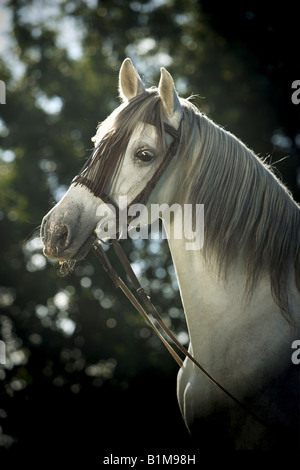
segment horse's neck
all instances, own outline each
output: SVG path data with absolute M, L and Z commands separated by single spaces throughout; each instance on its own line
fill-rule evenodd
M 190 337 L 190 345 L 194 356 L 213 372 L 228 371 L 234 363 L 237 368 L 249 367 L 258 368 L 263 356 L 269 358 L 277 367 L 280 360 L 286 361 L 290 359 L 290 335 L 291 329 L 274 302 L 271 293 L 270 284 L 268 278 L 261 278 L 250 299 L 245 296 L 246 270 L 243 262 L 239 259 L 229 271 L 226 280 L 218 275 L 218 268 L 212 263 L 205 263 L 200 251 L 186 251 L 185 246 L 185 240 L 169 238 L 169 244 L 177 276 Z M 284 354 L 280 357 L 283 348 L 287 347 Z
M 265 277 L 260 278 L 250 298 L 245 297 L 246 269 L 242 259 L 238 259 L 228 272 L 226 282 L 218 273 L 218 267 L 212 263 L 205 263 L 201 251 L 189 251 L 185 249 L 186 239 L 175 239 L 170 236 L 169 243 L 176 272 L 190 337 L 190 352 L 206 370 L 227 390 L 250 409 L 265 422 L 293 423 L 298 412 L 299 394 L 299 375 L 292 361 L 292 342 L 299 337 L 299 332 L 290 326 L 279 310 L 272 297 L 269 278 Z M 191 432 L 199 430 L 201 441 L 207 436 L 208 442 L 223 444 L 224 436 L 230 435 L 237 449 L 264 447 L 268 432 L 272 433 L 272 428 L 262 426 L 240 407 L 235 406 L 225 393 L 208 380 L 204 375 L 190 360 L 186 359 L 178 374 L 177 393 L 180 408 L 186 423 Z M 208 420 L 208 428 L 202 419 L 214 413 L 215 422 Z M 295 305 L 299 305 L 300 299 L 297 293 L 296 301 Z

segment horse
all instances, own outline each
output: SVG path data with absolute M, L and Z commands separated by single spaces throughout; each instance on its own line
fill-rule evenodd
M 158 87 L 146 88 L 131 60 L 127 58 L 119 70 L 119 92 L 121 103 L 98 127 L 93 138 L 94 151 L 61 200 L 43 218 L 40 232 L 45 255 L 63 263 L 83 259 L 97 240 L 97 227 L 104 217 L 102 209 L 110 202 L 115 206 L 126 199 L 129 209 L 134 202 L 150 209 L 154 204 L 178 207 L 204 205 L 203 243 L 194 249 L 188 249 L 185 237 L 176 235 L 176 227 L 183 224 L 181 211 L 162 211 L 159 215 L 163 222 L 168 218 L 167 239 L 175 269 L 189 335 L 189 353 L 246 407 L 242 407 L 203 374 L 189 358 L 185 359 L 177 374 L 177 397 L 182 416 L 193 440 L 201 449 L 246 450 L 299 450 L 299 366 L 292 361 L 293 345 L 299 336 L 300 292 L 300 211 L 290 192 L 275 174 L 272 168 L 236 137 L 200 111 L 190 100 L 178 96 L 171 74 L 162 66 Z M 197 225 L 193 211 L 193 228 Z

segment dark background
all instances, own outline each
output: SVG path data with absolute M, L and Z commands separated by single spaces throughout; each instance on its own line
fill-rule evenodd
M 126 56 L 130 56 L 148 87 L 158 83 L 160 66 L 165 66 L 172 74 L 181 96 L 197 95 L 194 100 L 198 106 L 218 123 L 235 134 L 257 153 L 268 161 L 293 193 L 296 200 L 300 201 L 300 107 L 291 103 L 292 81 L 300 79 L 298 44 L 298 18 L 294 2 L 271 4 L 264 2 L 214 2 L 206 0 L 133 1 L 113 0 L 43 2 L 42 0 L 1 2 L 1 15 L 5 14 L 10 41 L 0 54 L 0 77 L 7 85 L 6 105 L 0 107 L 0 337 L 6 344 L 6 364 L 0 366 L 0 462 L 17 460 L 27 465 L 44 465 L 52 460 L 58 464 L 71 464 L 83 459 L 88 464 L 98 466 L 106 455 L 136 455 L 140 453 L 197 453 L 200 447 L 193 447 L 182 420 L 176 398 L 176 364 L 123 297 L 112 285 L 92 253 L 67 276 L 60 276 L 58 265 L 43 258 L 37 236 L 41 219 L 61 196 L 87 155 L 98 122 L 104 119 L 118 105 L 117 84 L 119 67 Z M 173 330 L 186 342 L 186 326 L 167 243 L 126 241 L 124 246 L 141 279 Z M 81 45 L 78 53 L 72 47 L 77 39 Z

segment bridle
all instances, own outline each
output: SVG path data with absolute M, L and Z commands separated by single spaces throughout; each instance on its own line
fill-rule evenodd
M 96 256 L 101 262 L 104 269 L 110 277 L 117 288 L 120 288 L 135 308 L 149 324 L 166 347 L 181 368 L 184 362 L 161 333 L 150 317 L 150 314 L 155 321 L 181 352 L 185 357 L 189 358 L 198 369 L 212 382 L 238 405 L 255 419 L 265 426 L 266 424 L 225 388 L 199 363 L 177 339 L 164 322 L 152 302 L 149 296 L 145 292 L 133 270 L 127 257 L 120 244 L 118 239 L 112 239 L 110 242 L 116 254 L 132 284 L 135 291 L 144 305 L 143 307 L 131 290 L 113 268 L 102 246 L 101 240 L 98 239 L 93 246 L 94 252 Z M 131 201 L 130 206 L 134 204 L 146 204 L 153 190 L 169 164 L 178 151 L 181 135 L 182 119 L 178 130 L 169 125 L 164 122 L 164 129 L 173 139 L 161 163 L 142 191 Z M 100 197 L 104 203 L 113 205 L 118 213 L 119 208 L 113 200 L 103 190 Z M 73 180 L 76 183 L 86 185 L 80 175 Z

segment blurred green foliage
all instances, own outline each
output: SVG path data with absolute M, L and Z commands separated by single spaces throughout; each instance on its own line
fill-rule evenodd
M 194 100 L 201 109 L 240 138 L 264 158 L 277 165 L 277 169 L 299 202 L 300 108 L 291 103 L 291 82 L 299 78 L 299 64 L 285 50 L 294 45 L 295 21 L 287 5 L 283 10 L 277 5 L 266 16 L 260 2 L 217 4 L 207 1 L 151 0 L 147 1 L 101 0 L 57 0 L 53 2 L 11 0 L 1 7 L 8 25 L 10 41 L 0 56 L 0 77 L 7 85 L 7 103 L 0 108 L 0 228 L 1 263 L 0 270 L 0 338 L 6 345 L 6 365 L 0 365 L 0 448 L 10 459 L 32 455 L 38 448 L 44 450 L 44 459 L 60 456 L 70 462 L 82 454 L 94 461 L 111 449 L 129 448 L 188 449 L 190 444 L 176 401 L 176 364 L 129 304 L 114 287 L 91 254 L 66 277 L 59 276 L 59 267 L 42 256 L 38 233 L 41 219 L 63 194 L 92 146 L 91 139 L 97 126 L 118 104 L 117 84 L 119 67 L 125 57 L 130 56 L 148 86 L 157 84 L 160 65 L 169 69 L 182 96 L 196 95 Z M 128 241 L 123 244 L 145 287 L 171 327 L 187 345 L 188 338 L 175 275 L 166 241 Z

